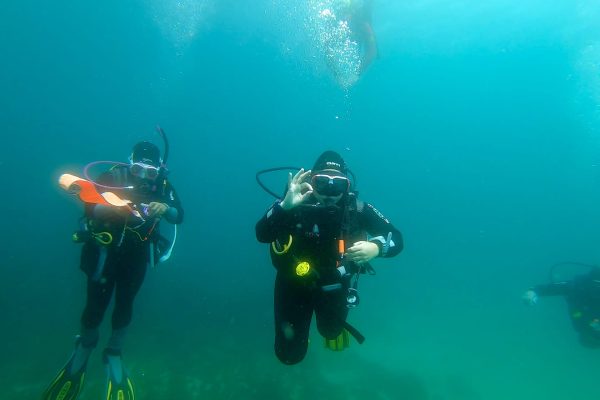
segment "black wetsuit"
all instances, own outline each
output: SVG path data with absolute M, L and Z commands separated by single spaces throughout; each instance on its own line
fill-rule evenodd
M 82 327 L 87 330 L 97 329 L 110 302 L 113 292 L 115 292 L 115 303 L 112 318 L 112 330 L 125 328 L 131 321 L 134 299 L 143 282 L 147 267 L 151 260 L 158 261 L 160 244 L 159 219 L 145 217 L 145 222 L 131 214 L 125 213 L 118 214 L 109 209 L 100 210 L 101 206 L 87 204 L 85 210 L 86 227 L 93 233 L 109 232 L 112 236 L 112 243 L 104 246 L 91 236 L 84 244 L 81 256 L 81 269 L 88 275 L 87 292 L 87 302 L 82 315 Z M 142 203 L 159 202 L 167 204 L 172 210 L 163 216 L 168 222 L 178 224 L 182 222 L 183 210 L 174 189 L 166 179 L 157 180 L 156 185 L 139 185 L 139 181 L 132 177 L 127 168 L 118 167 L 104 174 L 97 180 L 101 184 L 120 187 L 135 185 L 134 189 L 115 190 L 105 189 L 101 191 L 110 191 L 122 198 L 130 200 L 143 213 Z M 154 248 L 154 254 L 149 254 Z
M 600 271 L 594 271 L 585 275 L 579 276 L 571 281 L 561 282 L 536 286 L 530 289 L 536 292 L 540 296 L 564 296 L 567 302 L 570 316 L 573 325 L 575 329 L 579 334 L 581 344 L 587 347 L 600 347 Z
M 284 364 L 295 364 L 303 359 L 307 350 L 309 331 L 313 310 L 316 314 L 317 328 L 321 335 L 328 339 L 335 339 L 343 330 L 348 311 L 347 305 L 348 275 L 342 277 L 337 267 L 344 265 L 348 271 L 357 266 L 352 263 L 347 263 L 341 260 L 338 248 L 339 240 L 344 239 L 346 249 L 359 240 L 367 240 L 368 232 L 370 241 L 378 245 L 381 257 L 390 257 L 399 253 L 403 247 L 402 235 L 388 220 L 371 205 L 357 200 L 352 197 L 346 197 L 340 203 L 347 203 L 348 207 L 316 207 L 312 204 L 302 205 L 288 211 L 283 210 L 277 201 L 256 224 L 257 239 L 264 243 L 271 243 L 271 257 L 277 272 L 274 294 L 275 336 L 275 353 Z M 296 267 L 300 262 L 309 262 L 310 272 L 305 276 L 297 276 Z M 289 243 L 290 249 L 284 250 Z

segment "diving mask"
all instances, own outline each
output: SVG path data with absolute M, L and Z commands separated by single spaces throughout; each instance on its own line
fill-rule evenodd
M 131 174 L 142 179 L 155 180 L 158 176 L 160 172 L 160 168 L 152 165 L 139 162 L 134 162 L 130 164 L 130 170 Z
M 348 178 L 344 176 L 335 175 L 335 176 L 324 174 L 314 174 L 311 179 L 311 185 L 315 191 L 321 195 L 326 196 L 330 196 L 334 197 L 348 192 L 350 188 L 350 182 Z

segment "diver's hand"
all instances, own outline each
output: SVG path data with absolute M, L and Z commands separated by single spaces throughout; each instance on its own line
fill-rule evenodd
M 147 215 L 150 217 L 154 217 L 158 218 L 162 217 L 169 207 L 167 204 L 158 202 L 152 202 L 148 204 L 147 211 Z
M 536 292 L 530 289 L 531 290 L 528 290 L 523 294 L 522 299 L 524 303 L 530 306 L 537 304 L 538 300 L 538 296 Z
M 302 168 L 293 177 L 290 172 L 288 176 L 288 190 L 285 197 L 279 205 L 285 210 L 289 210 L 297 206 L 305 201 L 313 191 L 312 186 L 304 180 L 309 176 L 311 172 L 310 170 L 306 171 Z
M 379 255 L 379 247 L 374 243 L 366 241 L 359 241 L 354 243 L 352 247 L 348 248 L 344 256 L 345 259 L 352 261 L 358 264 L 363 264 L 368 262 Z

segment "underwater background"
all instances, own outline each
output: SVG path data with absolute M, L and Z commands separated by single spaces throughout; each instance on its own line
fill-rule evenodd
M 160 123 L 171 142 L 170 175 L 187 211 L 172 260 L 149 273 L 137 299 L 123 357 L 141 399 L 401 399 L 410 400 L 591 399 L 599 397 L 600 352 L 580 347 L 562 298 L 543 298 L 536 307 L 524 307 L 519 296 L 531 285 L 547 282 L 550 265 L 566 261 L 600 263 L 600 4 L 595 0 L 463 0 L 374 0 L 372 17 L 380 55 L 357 82 L 341 86 L 330 73 L 319 45 L 325 27 L 309 18 L 315 7 L 329 7 L 332 1 L 220 0 L 64 2 L 18 1 L 4 3 L 0 15 L 0 106 L 3 227 L 0 231 L 0 306 L 0 384 L 3 399 L 36 399 L 70 355 L 85 299 L 85 278 L 78 268 L 80 247 L 70 241 L 83 207 L 57 187 L 61 172 L 80 174 L 86 163 L 97 160 L 125 161 L 137 140 L 161 141 L 153 128 Z M 282 366 L 273 354 L 273 271 L 266 246 L 255 241 L 254 225 L 274 200 L 255 184 L 255 171 L 284 164 L 310 167 L 322 150 L 340 151 L 356 175 L 361 198 L 376 205 L 404 234 L 406 248 L 397 258 L 374 261 L 377 276 L 361 278 L 361 304 L 348 318 L 368 339 L 339 354 L 326 350 L 314 330 L 306 359 L 297 366 Z M 100 399 L 106 382 L 99 353 L 109 334 L 109 318 L 105 318 L 99 350 L 91 358 L 82 399 Z M 267 177 L 275 191 L 284 188 L 285 173 Z

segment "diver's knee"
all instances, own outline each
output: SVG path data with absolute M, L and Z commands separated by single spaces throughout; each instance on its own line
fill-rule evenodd
M 290 339 L 280 336 L 276 337 L 275 346 L 275 352 L 277 357 L 283 364 L 290 365 L 296 364 L 302 361 L 307 353 L 308 345 L 308 338 L 299 339 L 299 338 Z
M 293 365 L 299 363 L 303 360 L 306 354 L 307 349 L 302 350 L 294 349 L 276 348 L 275 352 L 277 357 L 280 361 L 282 363 L 286 365 Z
M 587 348 L 594 349 L 600 348 L 600 339 L 596 337 L 583 334 L 579 336 L 579 341 L 580 345 Z
M 104 317 L 104 311 L 94 311 L 87 309 L 83 313 L 81 319 L 81 324 L 83 328 L 91 330 L 98 329 Z

